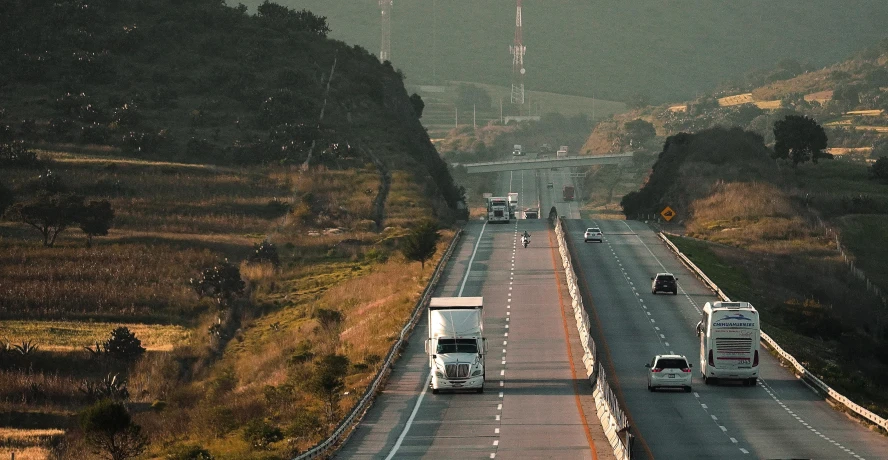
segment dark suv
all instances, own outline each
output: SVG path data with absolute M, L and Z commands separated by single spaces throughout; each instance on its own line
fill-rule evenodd
M 652 280 L 651 290 L 652 294 L 656 294 L 658 292 L 670 292 L 675 296 L 677 293 L 677 278 L 670 273 L 658 273 L 656 276 L 651 278 Z

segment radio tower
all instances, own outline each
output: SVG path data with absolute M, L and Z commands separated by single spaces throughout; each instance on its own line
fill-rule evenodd
M 510 46 L 510 53 L 513 57 L 512 66 L 512 78 L 511 101 L 514 104 L 524 104 L 525 100 L 524 85 L 524 76 L 525 72 L 524 63 L 524 56 L 527 48 L 523 45 L 522 30 L 522 0 L 517 0 L 516 25 L 514 40 L 513 45 Z
M 379 5 L 381 9 L 381 27 L 382 31 L 381 38 L 381 49 L 379 59 L 382 62 L 387 61 L 391 61 L 391 13 L 393 2 L 393 0 L 379 0 Z

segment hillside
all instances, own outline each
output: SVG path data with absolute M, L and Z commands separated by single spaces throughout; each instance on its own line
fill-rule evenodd
M 416 223 L 428 220 L 441 224 L 438 258 L 454 234 L 447 226 L 464 215 L 457 209 L 463 195 L 417 119 L 422 106 L 404 90 L 402 74 L 359 47 L 328 39 L 324 18 L 267 4 L 259 16 L 209 0 L 187 2 L 98 0 L 90 1 L 0 2 L 0 136 L 0 398 L 0 458 L 88 458 L 108 448 L 98 446 L 79 417 L 110 399 L 129 414 L 113 427 L 139 426 L 126 431 L 127 445 L 145 449 L 141 458 L 290 459 L 325 437 L 364 393 L 432 274 L 402 255 L 398 244 Z
M 245 9 L 227 8 L 214 1 L 140 3 L 99 0 L 95 2 L 4 2 L 0 6 L 0 37 L 6 45 L 0 53 L 0 142 L 15 139 L 62 144 L 99 145 L 128 156 L 223 164 L 303 164 L 311 157 L 310 164 L 338 167 L 362 166 L 377 157 L 388 168 L 409 170 L 421 181 L 431 178 L 437 189 L 429 195 L 434 210 L 445 218 L 460 197 L 417 118 L 403 85 L 401 74 L 360 47 L 325 39 L 328 29 L 322 18 L 271 5 L 262 14 L 250 16 Z
M 522 3 L 528 89 L 625 101 L 633 93 L 647 93 L 657 101 L 689 98 L 754 69 L 770 67 L 786 58 L 810 63 L 815 69 L 834 62 L 885 36 L 883 24 L 888 20 L 888 4 L 879 0 L 862 0 L 846 7 L 827 0 L 810 1 L 794 0 L 778 2 L 759 0 L 732 3 L 704 1 L 620 2 L 577 0 L 554 2 L 527 0 Z M 414 84 L 439 80 L 459 80 L 501 85 L 510 83 L 511 57 L 507 50 L 514 36 L 515 0 L 476 1 L 456 0 L 445 2 L 394 2 L 392 14 L 392 61 Z M 329 18 L 334 37 L 363 46 L 374 53 L 379 53 L 380 37 L 379 9 L 377 0 L 334 2 L 326 0 L 285 0 L 288 7 L 308 9 Z M 262 0 L 244 0 L 247 6 L 254 9 Z

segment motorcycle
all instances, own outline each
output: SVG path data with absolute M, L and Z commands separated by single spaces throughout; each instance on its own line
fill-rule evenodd
M 529 244 L 530 238 L 529 236 L 522 236 L 522 243 L 525 249 L 528 245 Z

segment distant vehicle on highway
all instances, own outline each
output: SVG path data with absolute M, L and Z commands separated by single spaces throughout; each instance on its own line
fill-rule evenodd
M 561 146 L 557 152 L 556 153 L 556 158 L 566 158 L 568 155 L 568 146 Z
M 658 292 L 670 292 L 674 295 L 677 295 L 677 279 L 672 273 L 658 273 L 656 276 L 651 278 L 652 281 L 651 288 L 652 295 Z
M 547 188 L 551 189 L 555 187 L 554 186 L 553 182 L 548 182 L 547 184 Z
M 758 377 L 760 332 L 760 321 L 756 309 L 748 302 L 720 302 L 707 302 L 703 309 L 703 318 L 697 326 L 697 333 L 700 337 L 700 346 L 701 372 L 707 385 L 715 383 L 723 379 L 741 380 L 745 385 L 754 386 Z
M 574 199 L 574 193 L 575 189 L 573 185 L 564 185 L 563 188 L 563 200 L 566 201 L 573 201 Z
M 510 216 L 508 199 L 505 197 L 491 197 L 487 199 L 487 219 L 489 223 L 493 223 L 497 222 L 506 223 L 510 222 Z
M 600 229 L 595 227 L 587 228 L 584 234 L 584 242 L 596 241 L 600 243 L 603 241 L 603 235 Z
M 656 355 L 651 362 L 645 365 L 648 369 L 647 384 L 648 390 L 652 392 L 660 388 L 680 388 L 687 392 L 692 392 L 692 378 L 691 365 L 685 356 L 681 355 Z
M 524 155 L 524 152 L 522 146 L 523 145 L 515 144 L 513 148 L 512 155 L 515 156 L 520 156 Z
M 526 208 L 524 212 L 524 218 L 527 219 L 538 219 L 539 217 L 539 212 L 537 208 Z

